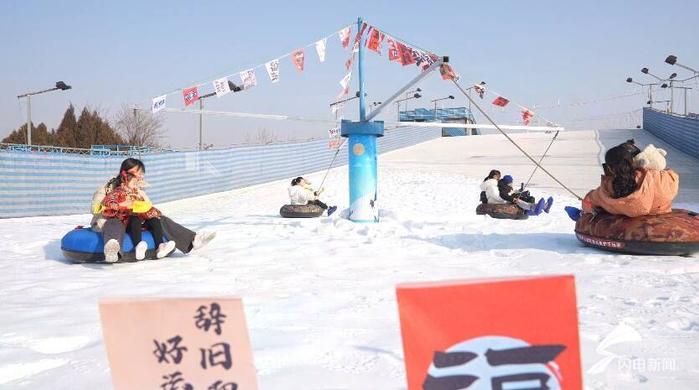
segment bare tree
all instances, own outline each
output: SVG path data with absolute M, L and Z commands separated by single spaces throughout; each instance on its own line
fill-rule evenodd
M 117 129 L 129 145 L 139 146 L 160 147 L 161 145 L 163 118 L 145 111 L 124 105 L 115 117 L 114 123 Z

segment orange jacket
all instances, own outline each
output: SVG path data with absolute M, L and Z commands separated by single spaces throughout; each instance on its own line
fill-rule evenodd
M 679 175 L 671 170 L 637 169 L 635 178 L 638 187 L 636 191 L 622 198 L 613 198 L 612 178 L 604 175 L 601 178 L 601 185 L 596 189 L 589 192 L 583 200 L 582 205 L 583 211 L 590 212 L 596 207 L 600 207 L 609 213 L 623 215 L 631 217 L 662 214 L 671 212 L 672 206 L 672 201 L 677 195 L 679 188 Z

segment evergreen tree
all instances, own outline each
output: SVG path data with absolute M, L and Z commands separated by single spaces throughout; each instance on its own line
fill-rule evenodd
M 48 145 L 52 144 L 53 138 L 53 134 L 49 132 L 45 124 L 41 123 L 36 127 L 32 122 L 32 143 L 36 145 Z M 3 143 L 26 144 L 27 142 L 26 124 L 15 130 L 2 140 Z
M 74 147 L 78 142 L 76 137 L 77 127 L 77 123 L 74 106 L 70 104 L 64 115 L 62 120 L 56 132 L 55 146 L 59 146 Z
M 74 107 L 71 103 L 65 113 L 57 130 L 49 132 L 46 125 L 42 123 L 37 126 L 32 125 L 32 143 L 36 145 L 59 146 L 81 148 L 89 148 L 93 145 L 98 144 L 104 145 L 125 144 L 124 140 L 97 111 L 91 111 L 86 107 L 81 112 L 80 117 L 76 119 Z M 6 143 L 26 144 L 26 123 L 1 141 Z

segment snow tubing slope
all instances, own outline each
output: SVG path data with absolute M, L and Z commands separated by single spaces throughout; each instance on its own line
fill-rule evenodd
M 605 250 L 630 254 L 651 255 L 669 255 L 690 256 L 699 252 L 699 215 L 694 212 L 675 208 L 671 213 L 659 215 L 644 216 L 631 218 L 624 216 L 608 214 L 597 214 L 596 216 L 586 213 L 581 216 L 576 223 L 575 232 L 578 239 L 586 245 Z
M 523 220 L 528 218 L 528 216 L 524 210 L 513 204 L 486 204 L 482 203 L 477 206 L 476 210 L 476 214 L 481 215 L 488 215 L 493 218 L 500 219 L 504 219 Z
M 76 228 L 65 235 L 61 241 L 61 248 L 65 257 L 71 261 L 83 263 L 100 262 L 104 262 L 104 258 L 103 247 L 104 243 L 101 234 L 89 228 Z M 122 249 L 124 254 L 118 262 L 136 262 L 134 250 L 134 246 L 129 235 L 125 234 L 123 240 L 123 245 Z M 147 242 L 148 246 L 145 259 L 157 259 L 154 240 L 150 231 L 142 231 L 142 239 Z M 175 251 L 174 250 L 167 255 L 169 256 Z
M 321 216 L 324 210 L 320 207 L 311 203 L 306 205 L 285 205 L 281 207 L 280 211 L 280 215 L 285 218 L 313 218 Z

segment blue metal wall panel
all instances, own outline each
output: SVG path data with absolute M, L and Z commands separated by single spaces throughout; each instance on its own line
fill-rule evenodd
M 664 113 L 648 108 L 643 108 L 643 128 L 678 149 L 696 158 L 699 158 L 699 118 L 686 117 Z
M 328 149 L 328 140 L 316 140 L 302 143 L 238 147 L 220 150 L 197 152 L 171 152 L 152 154 L 145 154 L 141 157 L 147 168 L 147 179 L 151 186 L 148 191 L 149 196 L 157 203 L 214 193 L 326 170 L 336 151 Z M 93 192 L 109 178 L 116 175 L 123 156 L 80 155 L 2 150 L 0 154 L 0 218 L 88 213 Z M 388 131 L 378 141 L 378 148 L 381 153 L 414 145 L 441 136 L 441 128 L 402 128 Z M 337 167 L 347 164 L 347 151 L 344 145 L 333 166 Z

